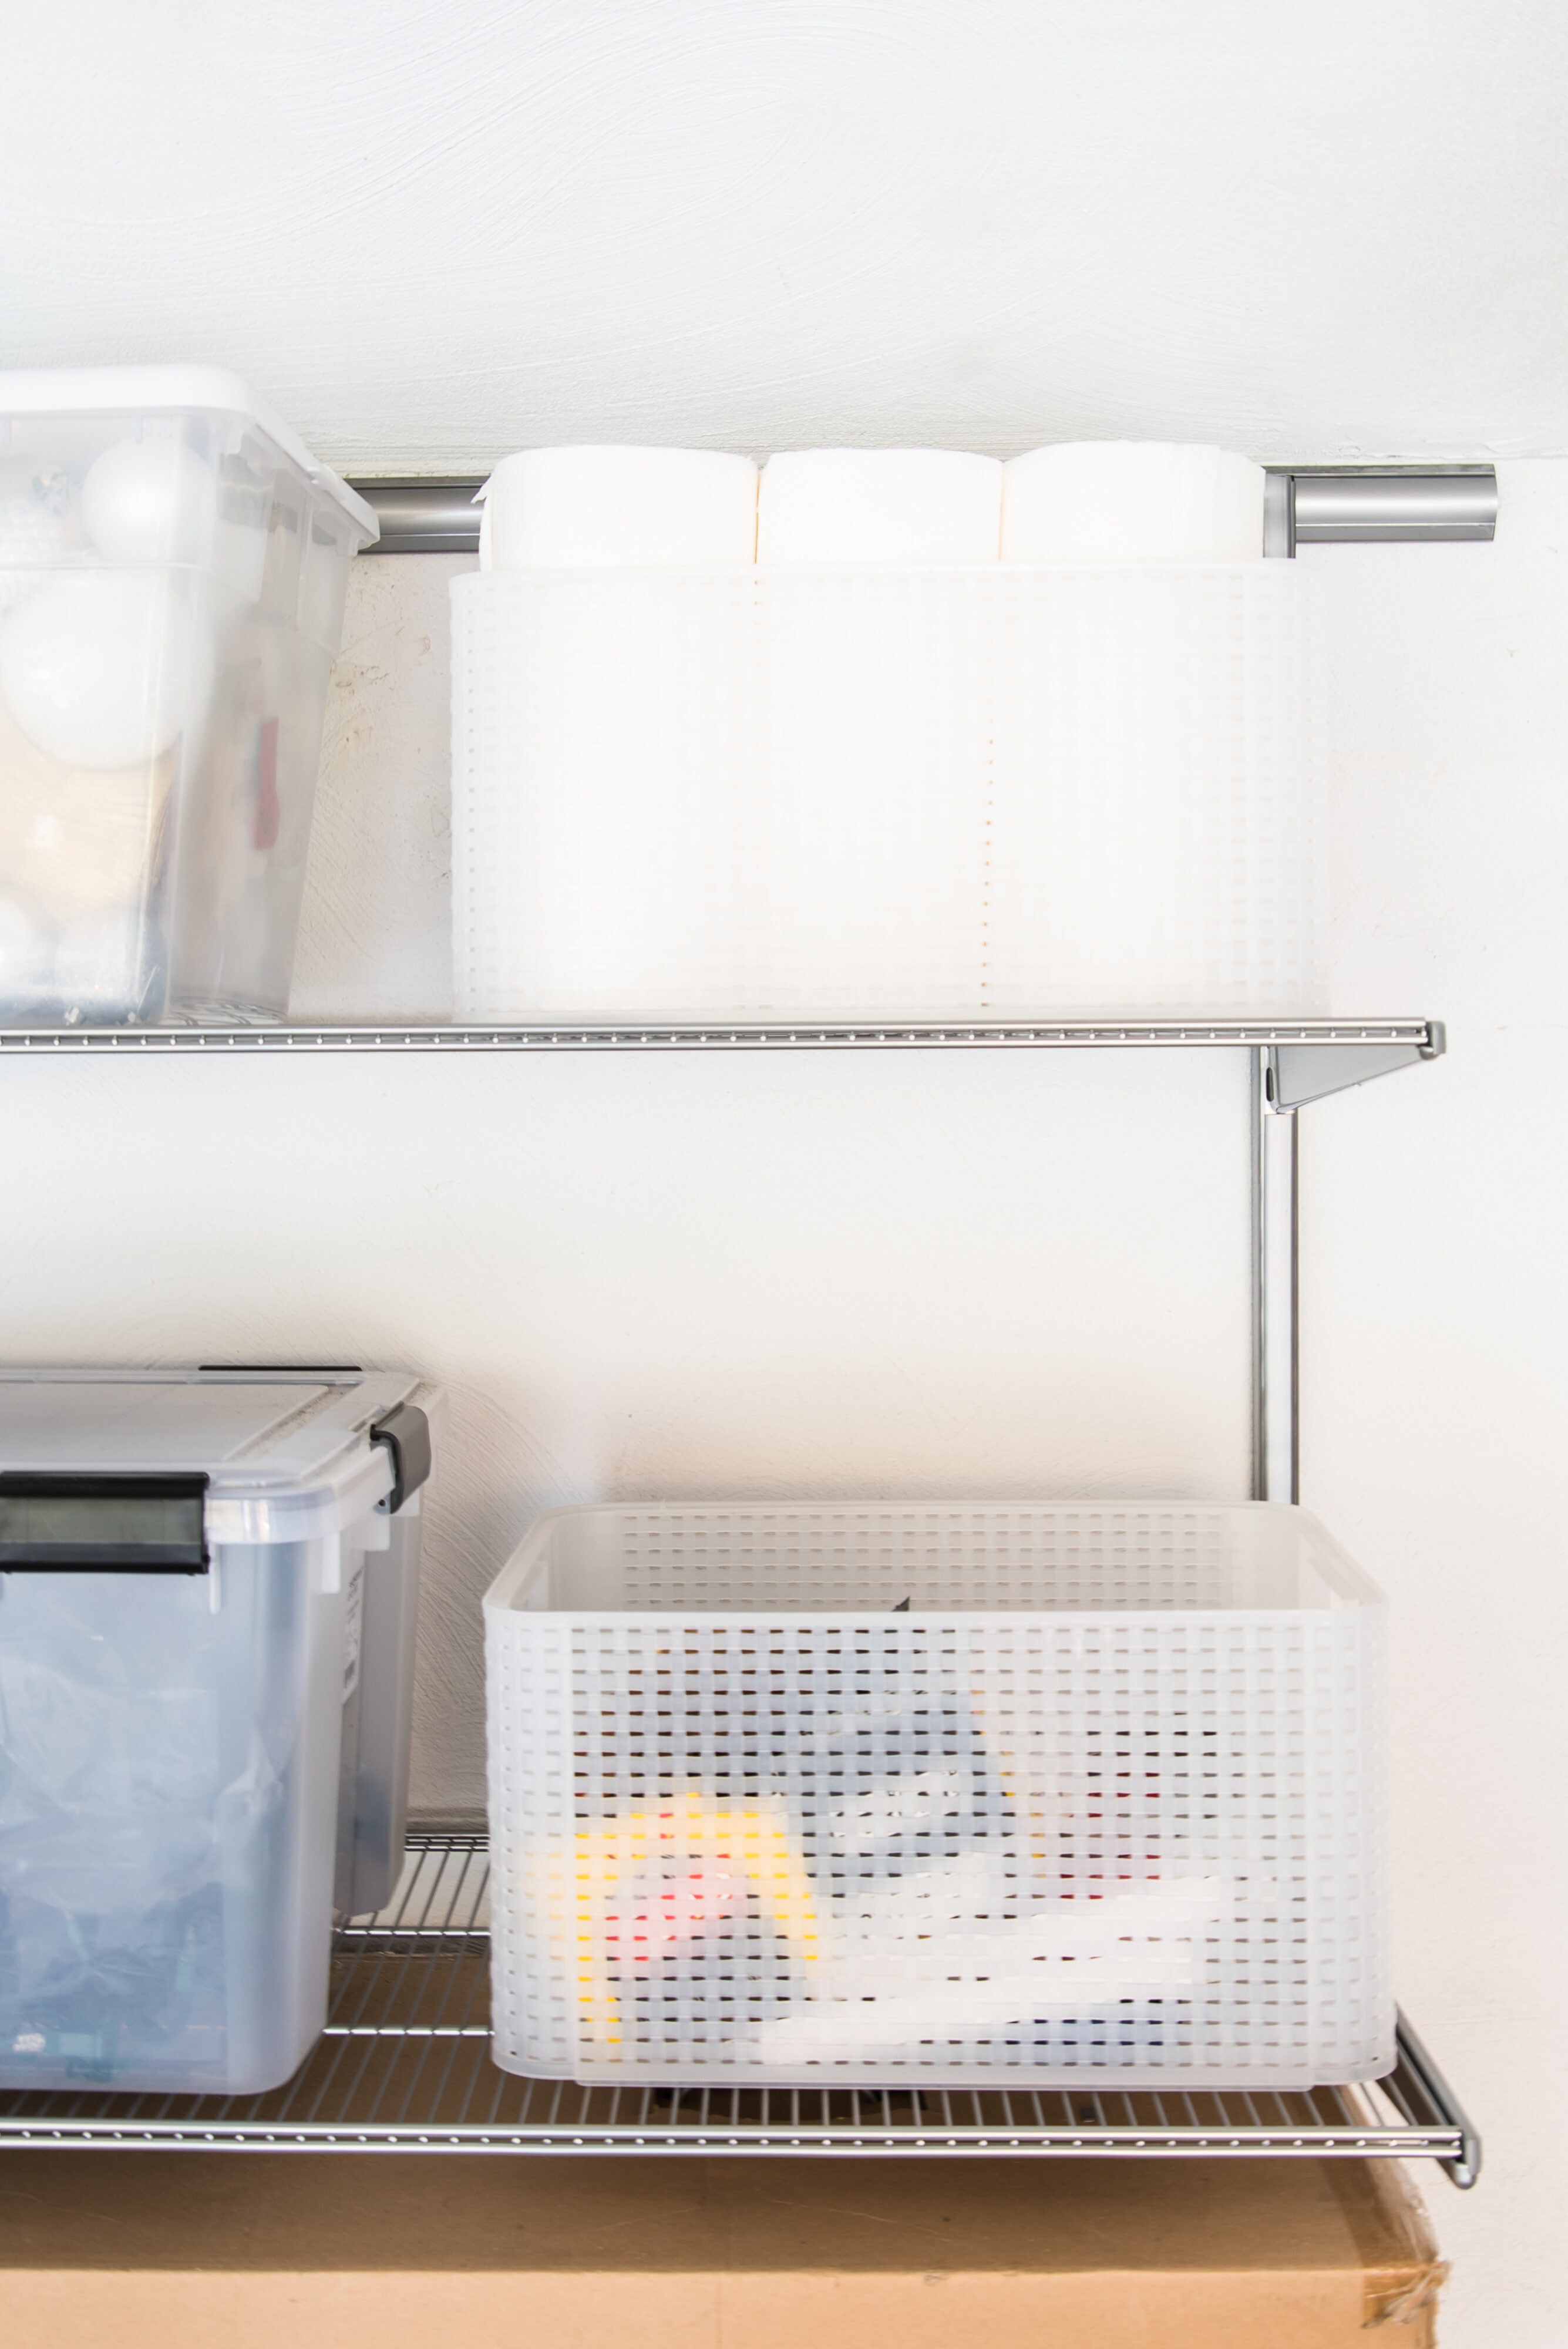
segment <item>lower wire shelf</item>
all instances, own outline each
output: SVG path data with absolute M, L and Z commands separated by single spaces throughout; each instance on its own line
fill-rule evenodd
M 456 1830 L 410 1835 L 408 1867 L 392 1907 L 376 1918 L 351 1920 L 335 1935 L 330 2015 L 321 2041 L 292 2082 L 267 2095 L 240 2097 L 116 2095 L 85 2084 L 79 2091 L 0 2094 L 0 2149 L 54 2147 L 280 2151 L 914 2157 L 1432 2158 L 1463 2188 L 1476 2181 L 1480 2142 L 1414 2033 L 1401 2017 L 1397 2070 L 1386 2079 L 1348 2089 L 1192 2091 L 584 2087 L 569 2082 L 525 2080 L 498 2070 L 488 2056 L 488 1853 L 483 1833 Z

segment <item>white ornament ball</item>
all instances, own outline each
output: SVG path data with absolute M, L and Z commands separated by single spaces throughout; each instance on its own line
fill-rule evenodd
M 213 659 L 209 632 L 171 580 L 155 574 L 106 571 L 59 572 L 0 621 L 0 691 L 21 731 L 45 754 L 69 766 L 105 770 L 137 766 L 159 756 L 192 720 L 199 720 L 211 689 Z
M 120 440 L 102 451 L 88 471 L 81 488 L 81 513 L 89 536 L 99 552 L 115 562 L 185 564 L 204 560 L 210 549 L 216 505 L 216 483 L 210 467 L 177 439 Z

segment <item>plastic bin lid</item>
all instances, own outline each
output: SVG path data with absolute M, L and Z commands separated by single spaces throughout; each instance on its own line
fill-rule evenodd
M 307 1540 L 344 1529 L 392 1491 L 397 1463 L 392 1451 L 371 1432 L 405 1402 L 436 1416 L 440 1397 L 410 1372 L 311 1369 L 108 1371 L 0 1370 L 0 1472 L 119 1475 L 203 1474 L 209 1480 L 204 1514 L 208 1538 L 213 1545 Z
M 369 504 L 334 472 L 313 458 L 294 430 L 237 376 L 225 368 L 196 364 L 0 371 L 0 418 L 27 415 L 187 411 L 209 411 L 243 416 L 265 434 L 363 531 L 368 544 L 379 538 L 379 523 Z

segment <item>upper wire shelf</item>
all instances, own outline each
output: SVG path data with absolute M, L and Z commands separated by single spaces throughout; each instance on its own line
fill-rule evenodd
M 869 2089 L 618 2088 L 517 2078 L 489 2059 L 488 1855 L 482 1833 L 450 1830 L 410 1835 L 409 1865 L 391 1908 L 378 1916 L 349 1920 L 335 1936 L 330 2013 L 321 2043 L 290 2084 L 265 2096 L 205 2098 L 109 2094 L 84 2080 L 81 2091 L 0 2095 L 0 2147 L 452 2153 L 1076 2158 L 1433 2158 L 1460 2187 L 1475 2182 L 1480 2141 L 1409 2026 L 1400 2020 L 1397 2069 L 1385 2080 L 1346 2089 L 1205 2091 Z
M 1265 1058 L 1265 1094 L 1272 1108 L 1283 1111 L 1444 1053 L 1447 1039 L 1440 1020 L 1403 1017 L 1375 1019 L 1235 1020 L 1189 1019 L 746 1022 L 729 1023 L 539 1023 L 483 1026 L 416 1023 L 0 1028 L 0 1055 L 174 1059 L 217 1053 L 277 1061 L 327 1053 L 440 1052 L 789 1051 L 857 1049 L 1253 1049 Z
M 1346 1045 L 1410 1048 L 1419 1058 L 1438 1057 L 1444 1049 L 1442 1023 L 1426 1019 L 1259 1020 L 1131 1019 L 1090 1020 L 997 1019 L 956 1021 L 858 1021 L 452 1024 L 394 1023 L 0 1028 L 0 1050 L 177 1053 L 219 1050 L 273 1054 L 327 1050 L 534 1050 L 946 1047 L 1119 1048 Z

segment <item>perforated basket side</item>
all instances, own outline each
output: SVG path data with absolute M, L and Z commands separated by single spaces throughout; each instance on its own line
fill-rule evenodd
M 452 582 L 454 933 L 460 1019 L 947 1017 L 1018 1012 L 1304 1015 L 1322 1008 L 1322 726 L 1307 575 L 1296 565 L 1258 564 L 475 574 Z
M 573 1619 L 518 1616 L 492 1629 L 498 2057 L 520 2069 L 571 2068 L 579 2078 L 1070 2083 L 1075 2077 L 1300 2085 L 1367 2076 L 1388 2054 L 1392 2018 L 1381 1904 L 1381 1625 L 1376 1607 L 1209 1614 L 861 1616 L 603 1613 Z

